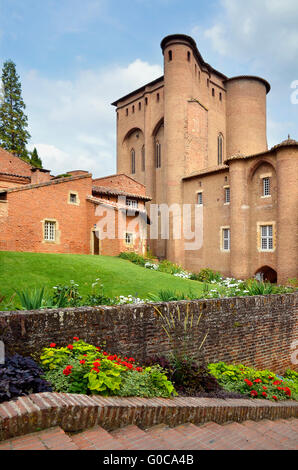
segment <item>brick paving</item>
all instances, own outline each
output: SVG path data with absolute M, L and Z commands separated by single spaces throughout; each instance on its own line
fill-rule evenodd
M 202 425 L 195 425 L 191 423 L 182 424 L 173 428 L 161 423 L 144 430 L 135 425 L 131 425 L 109 432 L 98 426 L 76 434 L 64 432 L 61 428 L 57 427 L 0 442 L 0 450 L 298 450 L 298 419 L 291 418 L 286 420 L 282 419 L 273 421 L 265 419 L 257 422 L 248 420 L 241 423 L 234 422 L 221 425 L 213 422 L 206 423 Z

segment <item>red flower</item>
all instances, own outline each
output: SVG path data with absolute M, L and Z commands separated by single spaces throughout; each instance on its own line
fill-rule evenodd
M 266 392 L 262 392 L 262 395 L 265 397 L 267 397 L 267 393 Z
M 52 348 L 56 347 L 56 343 L 51 343 L 50 346 Z
M 133 358 L 129 358 L 128 361 L 131 362 L 135 362 L 135 359 Z
M 287 387 L 286 387 L 282 390 L 284 390 L 286 395 L 289 396 L 291 396 L 291 390 Z
M 71 350 L 73 349 L 73 345 L 70 344 L 66 347 Z
M 96 368 L 100 367 L 101 363 L 100 365 L 100 362 L 95 362 L 94 361 L 93 366 Z
M 63 370 L 63 374 L 67 376 L 67 375 L 71 374 L 72 371 L 70 370 L 74 367 L 70 365 L 69 365 Z
M 133 367 L 133 365 L 129 363 L 128 362 L 126 366 L 128 369 L 132 369 Z
M 87 354 L 82 355 L 85 357 L 87 357 Z
M 96 348 L 98 351 L 101 350 L 101 349 L 98 345 Z
M 274 395 L 272 398 L 277 401 L 279 399 Z
M 244 383 L 245 381 L 246 383 L 250 388 L 253 384 L 250 380 L 246 379 L 244 379 Z
M 73 337 L 73 340 L 78 341 L 79 341 L 79 338 L 77 337 Z
M 265 386 L 261 387 L 264 389 L 262 390 L 267 390 L 267 387 Z
M 259 379 L 254 380 L 255 383 L 262 383 L 262 380 L 258 378 Z
M 108 353 L 107 352 L 103 352 L 103 355 L 108 356 Z
M 256 390 L 253 390 L 250 392 L 251 396 L 255 396 L 255 398 L 258 394 Z
M 80 364 L 85 364 L 86 361 L 84 360 L 80 360 Z
M 273 382 L 273 385 L 280 385 L 282 382 L 278 380 L 277 380 Z
M 90 370 L 94 370 L 97 374 L 98 373 L 100 372 L 98 368 L 96 367 L 95 367 Z
M 142 372 L 142 368 L 141 367 L 137 367 L 136 369 L 138 372 Z
M 268 379 L 270 379 L 270 380 L 275 378 L 273 376 L 269 376 Z

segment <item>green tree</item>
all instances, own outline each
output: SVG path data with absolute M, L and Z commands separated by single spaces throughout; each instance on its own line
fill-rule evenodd
M 30 163 L 31 165 L 38 168 L 42 168 L 42 161 L 39 156 L 36 148 L 33 148 L 35 149 L 31 152 L 31 156 Z
M 15 64 L 10 60 L 4 63 L 2 71 L 2 94 L 0 104 L 0 146 L 26 161 L 30 161 L 30 156 L 25 146 L 30 138 L 30 135 L 27 129 L 28 125 L 28 120 L 26 115 L 24 112 L 26 106 L 22 98 L 22 93 L 20 79 L 17 73 Z

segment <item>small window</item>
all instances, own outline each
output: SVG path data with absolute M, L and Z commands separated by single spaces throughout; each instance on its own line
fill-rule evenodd
M 223 162 L 223 137 L 221 133 L 218 137 L 218 165 L 221 165 Z
M 55 241 L 56 239 L 56 222 L 52 221 L 45 221 L 44 224 L 44 240 L 49 241 Z
M 133 208 L 137 208 L 138 206 L 138 201 L 134 199 L 132 199 L 126 198 L 126 205 Z
M 273 226 L 271 225 L 263 225 L 265 226 L 261 226 L 261 251 L 264 251 L 273 250 Z
M 207 79 L 207 87 L 209 87 L 209 79 Z
M 131 151 L 131 173 L 134 174 L 136 170 L 135 159 L 135 151 L 133 148 Z
M 158 142 L 156 142 L 156 168 L 161 168 L 161 144 Z
M 128 108 L 126 108 L 126 116 L 128 116 Z
M 219 100 L 222 101 L 222 93 L 220 91 L 219 96 Z
M 168 55 L 168 60 L 171 61 L 172 61 L 172 50 L 169 50 Z
M 224 228 L 222 232 L 223 240 L 223 244 L 222 244 L 224 252 L 225 251 L 229 251 L 230 249 L 230 229 L 228 228 Z
M 145 147 L 143 144 L 142 151 L 142 171 L 145 171 Z
M 190 63 L 191 59 L 191 54 L 189 50 L 187 53 L 187 59 Z
M 72 204 L 77 204 L 77 194 L 75 193 L 70 193 L 69 198 L 69 202 Z
M 225 188 L 225 203 L 228 204 L 230 203 L 230 187 L 226 187 L 228 188 Z
M 139 102 L 138 107 L 140 111 L 141 109 L 142 105 L 141 107 L 141 102 Z
M 203 194 L 204 193 L 200 192 L 198 194 L 198 205 L 203 205 Z
M 125 243 L 128 245 L 133 245 L 133 234 L 131 233 L 126 233 L 125 236 Z
M 135 106 L 133 104 L 132 109 L 132 113 L 136 112 L 135 111 Z
M 214 98 L 215 94 L 215 90 L 216 89 L 212 88 L 212 95 Z
M 269 196 L 271 195 L 270 190 L 270 179 L 269 177 L 265 177 L 264 179 L 263 177 L 263 196 Z
M 149 98 L 145 97 L 145 105 L 148 105 L 148 99 Z
M 160 96 L 158 92 L 156 96 L 157 102 L 159 102 L 160 98 Z

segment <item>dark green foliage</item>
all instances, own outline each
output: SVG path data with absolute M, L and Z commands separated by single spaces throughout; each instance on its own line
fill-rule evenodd
M 25 104 L 22 98 L 22 93 L 20 80 L 16 70 L 15 64 L 9 60 L 4 63 L 2 71 L 2 94 L 0 108 L 0 146 L 6 150 L 11 152 L 15 155 L 29 162 L 30 158 L 29 154 L 26 148 L 27 143 L 30 138 L 30 135 L 27 129 L 28 125 L 28 119 L 24 112 L 25 108 Z
M 38 168 L 42 168 L 42 161 L 39 156 L 36 148 L 34 148 L 34 149 L 31 153 L 30 164 L 35 167 Z

